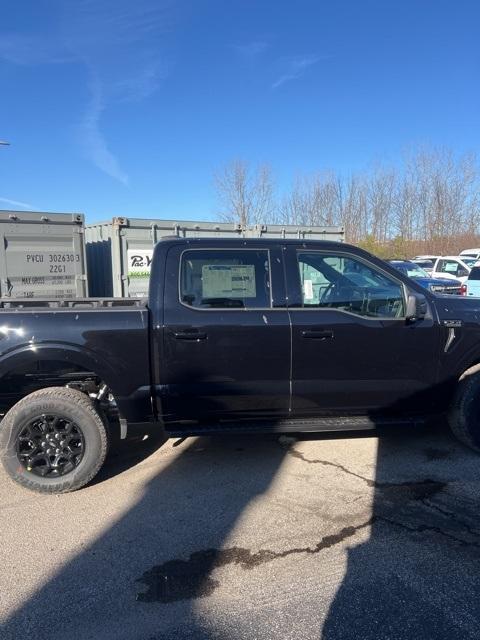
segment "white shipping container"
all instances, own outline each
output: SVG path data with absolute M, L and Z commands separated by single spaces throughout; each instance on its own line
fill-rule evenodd
M 65 298 L 86 297 L 88 293 L 86 271 L 84 216 L 80 214 L 8 211 L 2 210 L 0 214 L 0 298 Z
M 239 225 L 231 223 L 221 223 L 202 221 L 183 221 L 116 217 L 109 221 L 86 225 L 86 246 L 90 295 L 97 297 L 142 297 L 148 295 L 150 268 L 154 245 L 164 236 L 192 237 L 220 237 L 305 238 L 344 241 L 344 227 L 315 227 L 288 225 L 256 225 L 244 229 Z

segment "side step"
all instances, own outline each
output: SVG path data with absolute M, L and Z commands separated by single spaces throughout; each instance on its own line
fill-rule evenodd
M 369 430 L 391 426 L 419 426 L 424 424 L 428 418 L 424 416 L 417 416 L 409 418 L 385 418 L 379 417 L 374 419 L 367 416 L 336 416 L 334 417 L 287 419 L 282 419 L 275 421 L 250 421 L 222 422 L 211 424 L 179 424 L 165 425 L 165 430 L 169 436 L 179 437 L 228 433 L 233 434 L 263 433 L 318 432 L 362 430 Z

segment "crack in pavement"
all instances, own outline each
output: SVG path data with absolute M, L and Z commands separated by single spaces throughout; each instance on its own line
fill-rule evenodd
M 413 526 L 382 516 L 376 516 L 376 519 L 407 530 L 411 532 L 420 533 L 427 531 L 433 532 L 445 537 L 458 543 L 463 546 L 480 548 L 480 542 L 477 542 L 464 540 L 446 532 L 439 527 L 428 525 L 423 525 Z
M 427 499 L 420 500 L 424 505 L 426 507 L 437 511 L 443 515 L 447 518 L 452 520 L 464 527 L 466 531 L 470 534 L 475 537 L 480 537 L 480 531 L 474 528 L 468 523 L 458 517 L 453 511 L 443 508 Z
M 377 513 L 361 524 L 343 527 L 336 533 L 323 536 L 315 546 L 297 547 L 278 552 L 268 549 L 261 549 L 255 552 L 243 547 L 232 547 L 224 549 L 207 549 L 191 553 L 187 560 L 177 559 L 169 560 L 146 571 L 136 580 L 147 587 L 146 591 L 137 594 L 136 599 L 141 602 L 158 602 L 165 603 L 209 596 L 221 583 L 211 576 L 214 569 L 229 565 L 237 565 L 246 571 L 278 559 L 298 554 L 315 554 L 339 544 L 353 536 L 359 531 L 379 521 L 398 527 L 413 533 L 433 532 L 464 546 L 480 548 L 480 541 L 468 541 L 447 532 L 439 526 L 423 524 L 410 524 L 396 520 L 385 515 Z M 304 454 L 289 446 L 286 453 L 309 464 L 317 464 L 338 469 L 346 474 L 361 480 L 369 487 L 377 489 L 380 501 L 374 511 L 394 510 L 405 503 L 414 502 L 419 503 L 427 509 L 436 510 L 448 519 L 460 524 L 471 535 L 479 539 L 480 533 L 476 531 L 467 523 L 462 521 L 453 513 L 431 502 L 431 498 L 446 488 L 447 482 L 428 479 L 395 483 L 372 480 L 352 471 L 343 465 L 326 460 L 305 458 Z
M 264 564 L 296 554 L 315 554 L 339 544 L 375 522 L 375 517 L 372 517 L 359 525 L 343 527 L 338 533 L 324 536 L 315 546 L 297 547 L 278 552 L 266 549 L 253 552 L 249 549 L 238 547 L 233 547 L 225 549 L 208 549 L 192 553 L 187 560 L 178 559 L 170 560 L 145 572 L 137 581 L 147 586 L 147 592 L 138 593 L 136 599 L 142 602 L 160 602 L 165 603 L 181 600 L 208 596 L 220 585 L 219 581 L 212 578 L 210 574 L 214 569 L 231 564 L 239 565 L 243 570 L 249 570 Z
M 409 497 L 415 500 L 420 500 L 428 498 L 441 491 L 447 486 L 446 482 L 437 481 L 429 479 L 418 481 L 408 481 L 397 483 L 382 482 L 370 479 L 349 469 L 342 464 L 320 459 L 309 459 L 301 452 L 289 446 L 287 453 L 293 457 L 300 459 L 308 464 L 319 464 L 323 466 L 334 467 L 349 475 L 361 480 L 366 483 L 368 487 L 385 490 L 393 494 L 402 491 Z
M 431 501 L 432 497 L 446 488 L 449 483 L 428 479 L 417 481 L 409 481 L 398 483 L 392 483 L 376 481 L 367 478 L 350 470 L 343 465 L 326 460 L 306 458 L 302 453 L 290 446 L 287 452 L 291 455 L 309 464 L 317 464 L 334 467 L 347 474 L 362 480 L 369 486 L 380 490 L 380 497 L 393 498 L 394 502 L 411 500 L 419 502 L 426 508 L 436 511 L 464 528 L 467 533 L 476 538 L 480 538 L 480 531 L 475 529 L 468 523 L 458 517 L 453 511 L 443 508 Z M 469 542 L 448 533 L 439 527 L 434 527 L 430 525 L 420 525 L 416 527 L 410 527 L 404 523 L 403 527 L 416 532 L 431 531 L 436 532 L 462 544 L 480 547 L 479 543 Z M 398 521 L 390 520 L 382 516 L 377 518 L 402 526 Z
M 304 454 L 290 446 L 287 450 L 287 454 L 295 458 L 297 458 L 308 464 L 319 464 L 323 466 L 327 466 L 332 467 L 339 469 L 345 473 L 349 475 L 353 476 L 363 481 L 370 487 L 376 487 L 376 482 L 352 471 L 347 468 L 341 464 L 332 462 L 327 460 L 316 459 L 312 459 L 306 458 Z

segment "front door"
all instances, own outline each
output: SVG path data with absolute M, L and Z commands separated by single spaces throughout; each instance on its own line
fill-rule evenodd
M 285 300 L 285 287 L 281 250 L 259 244 L 256 248 L 240 248 L 215 244 L 216 248 L 199 248 L 172 247 L 167 255 L 162 360 L 159 364 L 161 411 L 166 422 L 183 420 L 214 421 L 254 417 L 277 418 L 288 414 L 290 394 L 290 322 Z
M 428 313 L 426 318 L 410 324 L 405 319 L 406 289 L 403 283 L 377 265 L 344 251 L 320 251 L 306 248 L 288 247 L 287 265 L 292 331 L 292 415 L 378 414 L 423 413 L 427 408 L 424 404 L 431 401 L 431 389 L 436 377 L 436 358 L 440 330 Z

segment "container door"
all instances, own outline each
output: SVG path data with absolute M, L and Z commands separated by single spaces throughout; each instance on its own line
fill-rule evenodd
M 284 276 L 280 249 L 256 248 L 225 248 L 218 244 L 215 248 L 182 250 L 184 247 L 171 247 L 167 258 L 162 359 L 159 363 L 162 413 L 166 421 L 189 420 L 210 421 L 265 417 L 269 418 L 282 417 L 288 414 L 290 394 L 290 325 L 285 303 Z
M 78 226 L 56 225 L 52 223 L 37 224 L 33 223 L 12 223 L 3 225 L 3 246 L 1 256 L 1 297 L 24 298 L 68 298 L 83 297 L 87 295 L 87 286 L 85 270 L 84 230 Z

